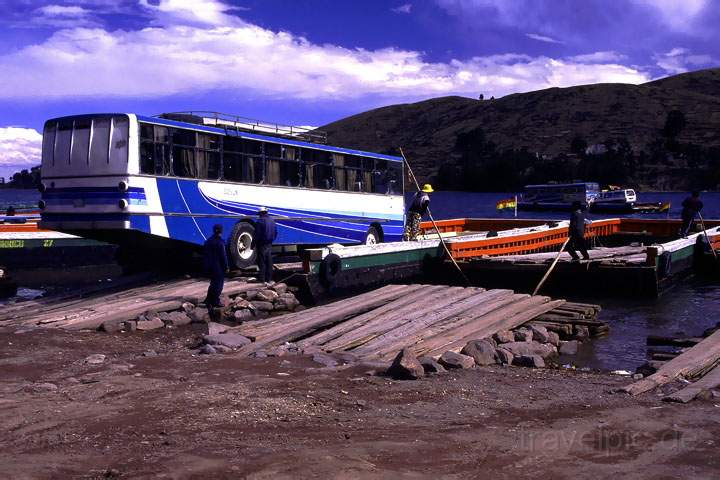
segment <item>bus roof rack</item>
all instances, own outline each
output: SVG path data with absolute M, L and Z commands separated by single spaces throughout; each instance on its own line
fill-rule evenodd
M 310 127 L 289 126 L 265 122 L 258 120 L 224 113 L 208 111 L 183 111 L 179 112 L 164 113 L 156 116 L 160 118 L 222 128 L 226 130 L 234 130 L 273 135 L 297 139 L 299 138 L 310 142 L 327 144 L 327 133 Z

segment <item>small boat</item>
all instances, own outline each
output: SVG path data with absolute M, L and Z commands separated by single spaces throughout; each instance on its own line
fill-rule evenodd
M 638 202 L 636 192 L 632 189 L 623 189 L 616 187 L 609 190 L 603 190 L 595 196 L 589 204 L 589 211 L 599 213 L 661 213 L 668 212 L 671 206 L 670 202 Z

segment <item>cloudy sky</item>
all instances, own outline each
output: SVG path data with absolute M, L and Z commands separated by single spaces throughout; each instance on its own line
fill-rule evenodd
M 4 0 L 0 23 L 0 175 L 38 163 L 40 134 L 44 120 L 57 116 L 94 112 L 134 112 L 146 114 L 185 110 L 213 110 L 290 124 L 319 125 L 378 106 L 447 95 L 496 96 L 550 87 L 602 82 L 640 83 L 663 76 L 716 66 L 720 57 L 720 0 L 167 0 L 70 0 L 66 1 Z

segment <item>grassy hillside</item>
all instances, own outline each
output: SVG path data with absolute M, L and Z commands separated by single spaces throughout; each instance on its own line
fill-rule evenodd
M 443 188 L 482 190 L 515 190 L 526 183 L 580 179 L 626 184 L 645 189 L 674 190 L 693 188 L 717 189 L 720 185 L 720 69 L 710 69 L 666 78 L 640 85 L 600 84 L 547 89 L 483 101 L 460 97 L 444 97 L 411 104 L 392 105 L 345 118 L 324 127 L 332 144 L 383 152 L 397 152 L 397 147 L 402 146 L 420 178 L 437 183 Z

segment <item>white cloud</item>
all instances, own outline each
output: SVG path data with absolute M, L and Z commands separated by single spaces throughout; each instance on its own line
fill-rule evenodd
M 410 14 L 412 9 L 412 4 L 408 3 L 407 3 L 394 8 L 390 10 L 396 13 L 409 14 Z
M 627 56 L 614 51 L 600 51 L 592 53 L 577 55 L 568 58 L 569 60 L 581 63 L 615 63 L 623 61 L 627 59 Z
M 614 59 L 603 58 L 600 51 L 596 62 L 589 59 L 534 57 L 513 54 L 486 56 L 440 63 L 426 60 L 421 52 L 391 48 L 368 50 L 316 44 L 287 32 L 275 32 L 247 23 L 228 13 L 229 7 L 214 0 L 198 1 L 163 0 L 156 6 L 141 0 L 147 11 L 155 15 L 155 26 L 142 29 L 109 31 L 99 28 L 77 28 L 60 30 L 43 42 L 0 56 L 0 98 L 42 99 L 74 96 L 97 97 L 163 96 L 189 92 L 206 92 L 220 89 L 235 90 L 246 95 L 263 95 L 280 98 L 325 99 L 362 97 L 368 95 L 407 100 L 439 95 L 466 94 L 475 97 L 478 92 L 497 96 L 542 88 L 600 82 L 640 83 L 649 80 L 648 75 L 636 69 L 616 64 Z
M 48 5 L 38 8 L 38 12 L 46 16 L 54 16 L 73 17 L 84 16 L 90 13 L 89 11 L 79 6 Z
M 677 74 L 684 73 L 697 68 L 705 66 L 710 66 L 717 63 L 712 56 L 704 54 L 694 54 L 688 49 L 679 47 L 675 47 L 668 52 L 661 54 L 657 54 L 653 57 L 658 67 L 670 74 Z
M 0 127 L 0 168 L 18 168 L 16 169 L 28 168 L 40 164 L 41 158 L 42 135 L 32 128 L 10 127 Z
M 551 37 L 542 35 L 535 33 L 526 33 L 525 36 L 532 39 L 543 42 L 548 43 L 553 43 L 559 44 L 564 43 Z
M 655 10 L 665 24 L 674 30 L 685 32 L 690 32 L 694 21 L 698 18 L 707 4 L 709 0 L 632 0 L 638 4 L 645 5 Z

